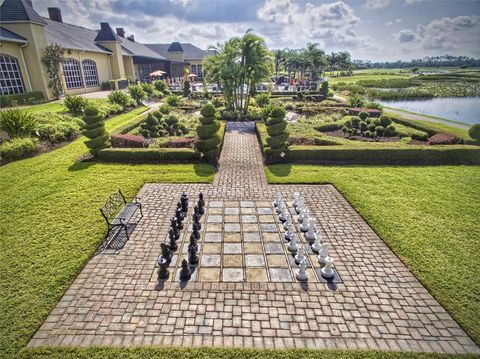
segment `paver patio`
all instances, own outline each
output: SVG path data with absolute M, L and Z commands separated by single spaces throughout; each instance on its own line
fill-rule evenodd
M 199 184 L 145 184 L 139 193 L 144 207 L 144 215 L 121 251 L 103 251 L 90 260 L 29 343 L 31 347 L 43 345 L 113 345 L 120 346 L 141 345 L 232 346 L 266 348 L 338 348 L 459 353 L 480 353 L 479 349 L 332 185 L 290 185 L 268 186 L 265 179 L 259 146 L 251 123 L 237 124 L 229 123 L 218 172 L 213 185 Z M 297 282 L 293 276 L 295 269 L 278 230 L 279 221 L 271 212 L 271 199 L 277 191 L 289 199 L 295 190 L 307 198 L 307 205 L 320 224 L 323 241 L 331 243 L 330 255 L 335 259 L 335 266 L 341 278 L 340 284 L 324 283 L 319 275 L 310 269 L 310 280 L 306 283 Z M 199 244 L 200 263 L 191 281 L 185 284 L 172 279 L 158 285 L 155 266 L 160 252 L 160 244 L 166 240 L 169 223 L 179 196 L 184 190 L 193 201 L 201 190 L 207 202 Z M 175 279 L 181 259 L 186 258 L 187 232 L 186 228 L 174 261 L 170 268 L 171 278 Z M 319 268 L 314 257 L 310 255 L 311 267 Z

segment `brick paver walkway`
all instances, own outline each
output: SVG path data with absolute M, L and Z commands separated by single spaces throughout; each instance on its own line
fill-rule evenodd
M 144 214 L 124 248 L 116 253 L 104 252 L 92 258 L 70 287 L 30 342 L 28 346 L 51 345 L 113 345 L 120 346 L 143 345 L 230 346 L 265 348 L 338 348 L 457 353 L 480 353 L 479 349 L 340 194 L 331 185 L 294 185 L 268 186 L 262 169 L 260 151 L 251 124 L 229 124 L 218 172 L 214 184 L 145 184 L 139 194 L 144 204 Z M 292 271 L 288 280 L 276 282 L 269 270 L 278 264 L 268 264 L 269 260 L 267 249 L 285 245 L 277 231 L 278 237 L 264 236 L 271 221 L 264 217 L 274 193 L 279 192 L 289 199 L 293 191 L 298 191 L 307 198 L 308 206 L 320 224 L 323 240 L 331 244 L 331 253 L 342 282 L 335 285 L 322 283 L 314 277 L 306 284 L 294 281 Z M 165 241 L 171 215 L 182 190 L 194 199 L 201 190 L 207 201 L 207 213 L 204 218 L 199 256 L 221 254 L 219 258 L 206 258 L 218 271 L 202 271 L 210 267 L 202 261 L 192 281 L 185 284 L 170 280 L 158 285 L 155 266 L 160 250 L 160 243 Z M 261 255 L 266 262 L 262 274 L 248 275 L 247 255 Z M 243 277 L 225 275 L 222 271 L 227 267 L 240 268 Z M 228 258 L 222 253 L 240 255 L 241 259 Z M 242 221 L 242 210 L 246 210 L 249 221 Z M 178 260 L 169 268 L 173 272 L 178 269 Z M 184 259 L 184 246 L 176 252 Z M 181 239 L 180 244 L 185 245 L 188 239 Z

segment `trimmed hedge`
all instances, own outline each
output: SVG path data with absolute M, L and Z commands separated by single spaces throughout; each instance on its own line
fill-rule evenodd
M 288 162 L 299 163 L 338 164 L 364 164 L 387 165 L 397 164 L 420 165 L 457 165 L 461 164 L 472 165 L 480 165 L 480 148 L 473 146 L 462 146 L 454 145 L 429 147 L 412 145 L 411 148 L 343 148 L 336 146 L 324 146 L 320 148 L 313 146 L 293 146 L 289 148 Z
M 97 158 L 102 161 L 107 162 L 136 163 L 149 163 L 156 162 L 154 163 L 175 162 L 198 162 L 200 159 L 200 154 L 189 148 L 108 148 L 98 151 Z
M 20 105 L 31 105 L 43 102 L 45 101 L 42 92 L 38 91 L 28 92 L 19 94 L 1 95 L 0 98 L 0 107 L 12 107 Z

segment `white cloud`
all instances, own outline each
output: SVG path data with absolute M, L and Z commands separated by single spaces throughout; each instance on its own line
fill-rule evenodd
M 422 2 L 424 0 L 405 0 L 405 5 L 411 5 L 413 4 Z
M 388 21 L 384 23 L 387 26 L 391 26 L 395 24 L 400 24 L 404 21 L 400 18 L 398 18 L 392 21 Z
M 387 7 L 390 3 L 390 0 L 367 0 L 365 4 L 365 7 L 369 9 L 376 9 L 383 8 Z
M 409 29 L 405 29 L 391 35 L 397 42 L 417 42 L 418 49 L 438 51 L 438 53 L 455 52 L 465 54 L 472 56 L 480 56 L 480 16 L 471 15 L 469 16 L 445 17 L 434 20 L 425 26 L 419 24 L 415 30 Z
M 267 0 L 263 6 L 257 10 L 257 14 L 258 18 L 264 21 L 272 23 L 285 25 L 294 23 L 295 18 L 299 11 L 299 6 L 295 4 L 290 0 Z

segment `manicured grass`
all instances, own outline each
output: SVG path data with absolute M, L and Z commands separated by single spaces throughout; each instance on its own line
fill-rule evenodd
M 411 77 L 411 74 L 402 74 L 394 73 L 388 74 L 382 73 L 378 74 L 372 73 L 362 73 L 358 74 L 355 74 L 351 76 L 347 76 L 333 77 L 328 79 L 329 84 L 332 85 L 340 82 L 347 83 L 354 83 L 361 80 L 375 80 L 394 79 L 398 79 L 407 78 Z
M 321 351 L 309 350 L 262 350 L 227 348 L 165 348 L 144 347 L 140 348 L 120 349 L 122 348 L 90 348 L 86 349 L 56 348 L 52 348 L 30 349 L 22 351 L 20 358 L 24 359 L 37 358 L 81 359 L 100 358 L 110 358 L 115 359 L 119 358 L 138 359 L 152 358 L 173 359 L 191 359 L 195 358 L 214 359 L 243 359 L 247 358 L 264 359 L 329 359 L 333 358 L 340 359 L 368 359 L 372 358 L 381 359 L 404 359 L 408 358 L 417 359 L 436 359 L 459 358 L 476 358 L 472 355 L 454 356 L 450 355 L 419 353 L 380 352 L 364 351 L 328 350 Z
M 213 178 L 213 167 L 204 164 L 160 165 L 133 165 L 75 162 L 86 150 L 83 138 L 54 151 L 37 157 L 11 163 L 0 167 L 0 254 L 0 353 L 14 357 L 28 341 L 54 306 L 56 302 L 94 252 L 98 244 L 102 241 L 106 228 L 98 210 L 109 194 L 119 188 L 129 197 L 133 197 L 145 182 L 211 182 Z M 106 123 L 107 130 L 111 130 L 133 121 L 146 107 L 141 107 L 130 112 L 110 119 Z
M 24 108 L 26 112 L 28 112 L 34 114 L 42 112 L 53 112 L 57 113 L 66 111 L 66 109 L 63 105 L 61 101 L 55 101 L 53 102 L 46 103 L 35 105 L 30 106 Z
M 404 167 L 328 166 L 294 165 L 274 165 L 266 168 L 267 179 L 271 183 L 331 183 L 338 189 L 387 244 L 411 269 L 433 295 L 449 312 L 476 342 L 480 344 L 480 260 L 480 193 L 479 189 L 480 177 L 480 166 Z

